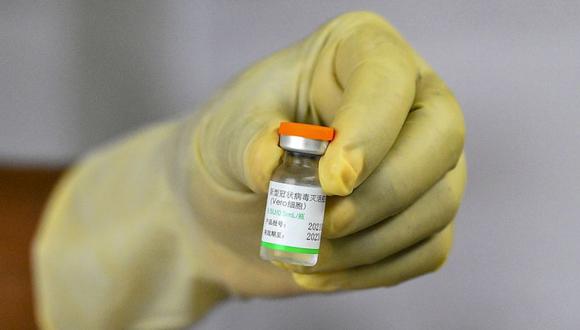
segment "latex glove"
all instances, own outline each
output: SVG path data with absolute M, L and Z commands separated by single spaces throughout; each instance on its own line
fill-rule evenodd
M 277 147 L 278 137 L 276 133 L 280 121 L 290 120 L 324 124 L 336 128 L 336 137 L 320 161 L 319 174 L 322 187 L 327 194 L 336 196 L 328 199 L 319 262 L 315 267 L 278 266 L 309 275 L 293 275 L 298 284 L 310 290 L 332 290 L 391 285 L 436 269 L 443 263 L 449 251 L 452 238 L 452 221 L 460 203 L 465 181 L 465 163 L 461 157 L 464 139 L 464 124 L 460 108 L 445 84 L 384 19 L 374 14 L 362 12 L 343 15 L 330 22 L 304 41 L 265 60 L 245 72 L 212 103 L 197 130 L 194 163 L 198 171 L 193 180 L 194 207 L 199 222 L 221 246 L 227 246 L 242 263 L 231 268 L 237 280 L 230 288 L 247 295 L 286 293 L 278 274 L 272 273 L 273 286 L 265 279 L 253 281 L 255 275 L 247 269 L 261 269 L 259 274 L 268 274 L 268 269 L 256 254 L 263 222 L 264 198 L 270 176 L 279 163 L 282 150 Z M 230 282 L 226 274 L 222 282 Z M 244 272 L 251 276 L 243 280 Z
M 452 221 L 459 205 L 465 181 L 465 164 L 462 155 L 464 128 L 460 109 L 447 87 L 386 21 L 372 13 L 352 13 L 335 18 L 301 43 L 272 55 L 244 72 L 192 118 L 163 124 L 95 153 L 81 162 L 60 185 L 50 203 L 33 249 L 39 323 L 46 328 L 73 328 L 184 327 L 202 316 L 213 304 L 231 294 L 245 296 L 291 295 L 308 291 L 349 289 L 391 285 L 437 269 L 444 261 L 451 247 Z M 299 121 L 329 125 L 336 129 L 336 137 L 320 161 L 319 176 L 328 198 L 319 265 L 309 269 L 279 264 L 279 268 L 258 258 L 268 180 L 282 158 L 276 131 L 280 121 Z

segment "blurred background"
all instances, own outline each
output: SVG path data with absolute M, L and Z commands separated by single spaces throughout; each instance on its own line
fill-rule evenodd
M 28 262 L 28 245 L 47 194 L 63 169 L 82 153 L 149 123 L 194 110 L 220 86 L 251 63 L 305 36 L 328 19 L 350 10 L 374 10 L 389 19 L 450 85 L 464 109 L 468 131 L 466 148 L 470 177 L 463 205 L 458 215 L 454 249 L 445 267 L 437 273 L 391 288 L 277 300 L 233 301 L 223 304 L 201 322 L 195 329 L 578 329 L 580 325 L 580 1 L 356 1 L 143 1 L 0 1 L 0 290 L 0 329 L 33 328 Z

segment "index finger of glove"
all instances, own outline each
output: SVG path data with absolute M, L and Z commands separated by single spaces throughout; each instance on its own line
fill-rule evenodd
M 344 39 L 338 43 L 335 55 L 335 73 L 337 82 L 344 91 L 340 105 L 330 123 L 336 132 L 335 140 L 330 144 L 326 153 L 321 159 L 319 172 L 322 187 L 328 195 L 348 195 L 368 176 L 381 161 L 393 144 L 412 105 L 415 93 L 417 71 L 410 49 L 391 31 L 385 21 L 375 18 L 357 27 Z

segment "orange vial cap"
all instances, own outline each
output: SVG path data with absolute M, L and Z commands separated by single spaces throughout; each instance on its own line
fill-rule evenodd
M 298 136 L 310 139 L 320 140 L 325 141 L 332 141 L 334 137 L 334 129 L 330 127 L 308 124 L 292 122 L 281 122 L 280 126 L 278 131 L 279 135 Z

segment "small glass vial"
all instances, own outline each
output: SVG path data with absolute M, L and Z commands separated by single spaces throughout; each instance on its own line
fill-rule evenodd
M 334 138 L 334 128 L 307 124 L 288 122 L 281 122 L 279 130 L 279 146 L 285 150 L 282 163 L 274 172 L 270 182 L 263 226 L 260 255 L 264 260 L 274 260 L 297 265 L 312 266 L 317 263 L 325 209 L 326 197 L 320 185 L 318 174 L 318 161 L 325 151 L 329 143 Z

